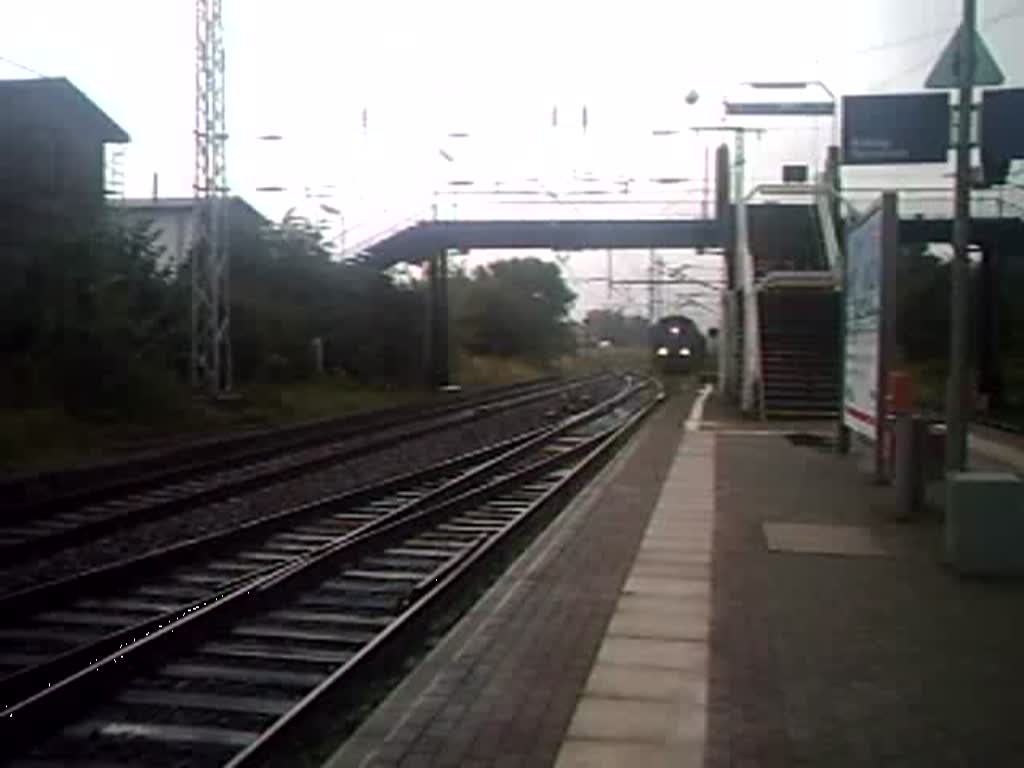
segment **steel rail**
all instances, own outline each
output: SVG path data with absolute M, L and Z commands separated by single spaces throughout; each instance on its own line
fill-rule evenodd
M 191 441 L 166 450 L 148 451 L 121 459 L 56 470 L 24 473 L 0 480 L 1 511 L 4 518 L 13 519 L 17 516 L 56 512 L 128 494 L 161 482 L 170 483 L 203 471 L 212 471 L 244 460 L 253 461 L 272 456 L 284 450 L 293 450 L 358 434 L 368 429 L 380 429 L 398 425 L 419 417 L 437 415 L 475 403 L 482 404 L 533 388 L 542 388 L 558 382 L 549 377 L 524 383 L 491 388 L 478 393 L 454 395 L 444 403 L 412 403 L 278 428 L 258 430 Z
M 168 652 L 180 652 L 179 644 L 189 644 L 277 601 L 285 601 L 310 584 L 361 558 L 371 558 L 400 539 L 416 535 L 504 493 L 514 499 L 528 488 L 537 503 L 531 503 L 509 518 L 508 507 L 495 506 L 481 531 L 503 540 L 514 530 L 519 530 L 536 509 L 581 480 L 581 467 L 589 467 L 641 419 L 647 410 L 626 414 L 613 411 L 639 391 L 634 387 L 587 412 L 568 419 L 545 438 L 567 440 L 555 454 L 530 463 L 524 468 L 506 469 L 495 479 L 475 488 L 462 481 L 462 493 L 425 509 L 391 518 L 279 569 L 273 573 L 194 610 L 174 624 L 153 632 L 150 636 L 6 710 L 0 718 L 6 744 L 23 744 L 40 736 L 46 725 L 70 716 L 76 705 Z M 478 553 L 489 552 L 495 542 L 487 535 L 425 576 L 405 599 L 416 606 L 439 588 L 449 589 L 459 575 L 479 561 Z M 545 436 L 536 436 L 511 451 L 521 459 L 544 445 Z M 353 658 L 376 656 L 379 644 L 387 642 L 397 630 L 388 630 Z M 334 683 L 353 674 L 354 664 L 348 662 L 327 678 Z M 503 461 L 492 459 L 490 469 L 477 468 L 478 480 L 492 474 L 512 457 L 507 455 Z M 291 728 L 293 713 L 270 729 Z M 574 471 L 561 471 L 550 480 L 555 469 L 579 461 Z M 406 610 L 398 618 L 402 627 L 413 615 Z M 467 528 L 471 540 L 477 528 L 464 521 Z M 302 710 L 312 704 L 309 695 L 303 699 Z M 493 520 L 505 521 L 495 529 Z
M 204 505 L 297 477 L 355 458 L 388 448 L 408 440 L 424 436 L 440 429 L 460 426 L 486 416 L 520 407 L 593 385 L 596 378 L 548 386 L 521 394 L 451 408 L 440 414 L 431 414 L 404 424 L 393 425 L 390 431 L 369 436 L 352 434 L 347 442 L 363 439 L 351 445 L 341 442 L 335 451 L 323 446 L 315 449 L 316 455 L 307 458 L 286 456 L 220 473 L 211 478 L 187 480 L 168 486 L 160 486 L 139 496 L 116 500 L 62 515 L 13 526 L 0 525 L 0 537 L 7 537 L 6 542 L 0 544 L 0 558 L 9 563 L 34 558 L 115 532 L 134 524 L 149 523 L 194 507 Z

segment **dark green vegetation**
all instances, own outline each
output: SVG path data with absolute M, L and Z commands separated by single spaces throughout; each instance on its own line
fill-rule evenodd
M 118 443 L 170 433 L 309 418 L 420 397 L 427 294 L 421 281 L 393 279 L 358 261 L 335 261 L 317 229 L 304 219 L 289 216 L 280 224 L 258 229 L 235 226 L 231 232 L 232 330 L 237 401 L 216 407 L 193 398 L 188 382 L 190 277 L 187 263 L 177 272 L 164 267 L 153 233 L 105 222 L 91 237 L 74 240 L 51 239 L 6 255 L 0 289 L 0 465 L 36 463 L 96 452 Z M 555 266 L 535 259 L 498 262 L 452 278 L 453 338 L 465 349 L 464 364 L 476 384 L 537 375 L 574 348 L 568 311 L 574 298 Z M 324 348 L 324 375 L 316 372 L 313 340 L 319 338 Z
M 557 265 L 534 258 L 501 261 L 478 267 L 469 275 L 463 273 L 455 275 L 450 282 L 457 343 L 469 353 L 487 356 L 520 358 L 536 362 L 548 361 L 573 351 L 575 347 L 573 332 L 567 318 L 575 296 L 565 283 Z
M 633 315 L 629 315 L 613 310 L 593 310 L 588 313 L 584 322 L 588 334 L 595 342 L 606 341 L 617 347 L 633 347 L 645 349 L 650 346 L 649 336 L 650 330 L 647 318 Z
M 895 283 L 896 289 L 898 339 L 905 362 L 914 374 L 921 406 L 941 411 L 944 407 L 945 382 L 948 370 L 950 279 L 949 263 L 936 257 L 923 246 L 905 246 Z M 1002 377 L 1001 396 L 991 403 L 991 416 L 1024 426 L 1024 304 L 1018 299 L 1024 289 L 1024 260 L 1002 253 L 994 281 L 994 295 L 990 298 L 983 294 L 981 266 L 974 263 L 971 268 L 972 326 L 970 347 L 974 388 L 984 392 L 986 382 L 978 377 L 978 362 L 982 357 L 983 311 L 990 300 L 995 303 L 996 323 L 994 353 L 1000 364 Z

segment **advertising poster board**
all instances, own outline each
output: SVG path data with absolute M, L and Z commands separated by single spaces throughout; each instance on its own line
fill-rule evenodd
M 898 223 L 895 193 L 886 193 L 870 210 L 848 227 L 844 284 L 843 400 L 842 405 L 842 419 L 845 426 L 876 446 L 876 472 L 882 473 L 882 433 L 885 421 L 885 401 L 884 384 L 887 370 L 888 322 L 885 312 L 888 276 L 898 244 Z

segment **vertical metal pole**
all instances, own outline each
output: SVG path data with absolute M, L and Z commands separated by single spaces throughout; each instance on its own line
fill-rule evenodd
M 613 270 L 613 249 L 607 249 L 607 299 L 611 301 L 613 294 L 614 279 Z
M 218 287 L 217 326 L 218 365 L 217 394 L 230 393 L 233 388 L 233 372 L 230 325 L 230 238 L 229 227 L 231 202 L 227 176 L 226 159 L 227 128 L 226 123 L 226 62 L 222 13 L 222 0 L 213 0 L 212 36 L 213 42 L 212 52 L 214 88 L 212 102 L 214 113 L 213 139 L 214 185 L 217 203 L 215 224 L 217 255 L 216 263 Z
M 745 148 L 745 137 L 743 128 L 735 131 L 735 174 L 734 183 L 736 199 L 736 246 L 735 251 L 742 283 L 743 297 L 743 367 L 742 371 L 741 408 L 744 413 L 753 414 L 758 405 L 760 365 L 759 360 L 759 325 L 757 321 L 757 297 L 755 291 L 755 270 L 748 239 L 748 226 L 744 184 Z
M 842 218 L 841 196 L 842 192 L 841 163 L 839 146 L 831 145 L 827 150 L 826 171 L 826 178 L 829 185 L 831 198 L 829 203 L 832 208 L 832 222 L 836 229 L 836 236 L 839 247 L 839 262 L 836 266 L 837 283 L 838 327 L 838 342 L 839 348 L 837 357 L 838 365 L 837 379 L 839 383 L 838 391 L 839 395 L 837 431 L 837 451 L 842 454 L 848 453 L 850 448 L 850 430 L 845 424 L 846 344 L 846 251 L 845 228 Z
M 422 338 L 423 345 L 422 368 L 422 383 L 425 388 L 429 389 L 433 387 L 435 346 L 434 317 L 436 300 L 435 291 L 436 256 L 431 255 L 423 263 L 426 280 L 423 307 L 424 314 L 423 325 L 425 331 Z
M 704 173 L 701 210 L 701 217 L 705 222 L 709 220 L 710 172 L 710 148 L 705 142 L 704 153 Z M 702 254 L 706 251 L 702 244 L 696 250 L 696 254 Z
M 946 471 L 963 471 L 966 467 L 968 401 L 968 384 L 967 369 L 969 310 L 968 251 L 970 235 L 970 198 L 969 181 L 971 152 L 970 148 L 975 60 L 976 0 L 964 0 L 960 40 L 959 69 L 959 117 L 957 128 L 955 198 L 953 233 L 954 255 L 952 265 L 950 366 L 947 389 Z
M 193 385 L 206 389 L 208 395 L 214 398 L 232 389 L 230 330 L 229 260 L 228 243 L 228 190 L 226 169 L 225 66 L 221 0 L 196 0 L 196 52 L 194 213 L 191 256 L 192 303 L 191 314 L 191 369 Z
M 436 348 L 436 377 L 438 386 L 447 386 L 450 382 L 449 314 L 448 297 L 448 249 L 442 249 L 437 256 L 438 269 L 435 278 L 437 285 L 436 295 L 438 300 L 435 315 L 437 343 Z
M 894 304 L 894 273 L 899 247 L 899 226 L 897 193 L 885 191 L 882 198 L 882 241 L 879 298 L 880 319 L 878 363 L 878 378 L 876 382 L 877 402 L 876 420 L 877 428 L 875 447 L 875 480 L 879 483 L 887 483 L 889 474 L 887 465 L 890 449 L 889 404 L 887 398 L 889 374 L 902 363 L 902 358 L 897 354 L 896 343 L 898 322 Z
M 196 0 L 195 17 L 196 67 L 195 71 L 194 176 L 193 192 L 194 199 L 190 261 L 191 296 L 190 363 L 190 378 L 193 387 L 198 390 L 206 380 L 202 318 L 205 310 L 206 295 L 204 290 L 205 280 L 207 237 L 208 228 L 206 222 L 208 214 L 206 184 L 209 173 L 206 127 L 207 80 L 207 54 L 206 39 L 208 10 L 205 0 Z
M 657 322 L 655 306 L 655 253 L 654 249 L 650 249 L 649 254 L 647 282 L 648 280 L 648 316 L 651 327 Z
M 733 222 L 734 220 L 729 172 L 730 164 L 728 144 L 721 144 L 716 151 L 716 200 L 715 204 L 716 224 L 719 244 L 722 249 L 726 268 L 727 290 L 735 290 L 737 281 L 735 263 L 735 242 Z
M 428 387 L 439 387 L 448 385 L 450 374 L 447 259 L 447 250 L 441 250 L 431 256 L 429 260 L 427 311 L 427 322 L 425 367 L 425 379 Z

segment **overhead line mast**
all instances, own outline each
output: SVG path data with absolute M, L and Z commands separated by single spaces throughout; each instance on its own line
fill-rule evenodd
M 193 385 L 213 397 L 224 395 L 232 389 L 232 363 L 230 333 L 230 321 L 228 208 L 229 202 L 226 166 L 225 63 L 221 0 L 196 0 L 195 140 L 194 203 L 191 261 L 191 377 Z

